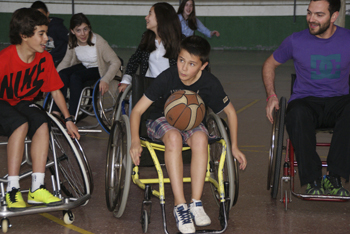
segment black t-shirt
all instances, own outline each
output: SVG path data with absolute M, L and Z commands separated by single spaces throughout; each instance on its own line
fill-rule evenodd
M 203 70 L 200 78 L 193 84 L 189 86 L 183 84 L 179 77 L 178 73 L 177 66 L 173 66 L 162 72 L 157 78 L 156 78 L 145 92 L 145 96 L 152 101 L 154 101 L 154 107 L 151 114 L 149 118 L 154 120 L 160 117 L 164 116 L 164 106 L 165 102 L 170 95 L 175 92 L 181 90 L 190 90 L 196 92 L 203 100 L 206 106 L 211 108 L 215 113 L 221 112 L 230 102 L 230 101 L 223 88 L 219 80 L 213 75 L 205 70 Z

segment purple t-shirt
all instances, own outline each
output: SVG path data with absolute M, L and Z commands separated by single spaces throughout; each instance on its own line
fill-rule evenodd
M 329 97 L 340 96 L 349 94 L 349 81 L 350 59 L 350 30 L 338 27 L 335 32 L 329 39 L 322 39 L 310 34 L 308 29 L 294 33 L 285 39 L 279 47 L 273 54 L 275 60 L 280 63 L 284 63 L 290 59 L 293 59 L 297 78 L 296 79 L 293 88 L 293 92 L 289 101 L 309 96 L 320 97 Z

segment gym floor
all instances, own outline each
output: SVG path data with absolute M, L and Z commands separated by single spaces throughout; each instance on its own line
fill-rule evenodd
M 348 216 L 350 212 L 350 204 L 339 202 L 304 201 L 292 196 L 292 202 L 288 204 L 288 211 L 284 211 L 284 205 L 279 201 L 280 193 L 277 200 L 272 199 L 267 188 L 268 151 L 270 146 L 271 130 L 271 125 L 265 117 L 265 94 L 261 76 L 262 64 L 271 53 L 270 51 L 212 51 L 211 58 L 211 70 L 221 81 L 237 112 L 239 129 L 238 138 L 239 147 L 246 156 L 248 161 L 248 165 L 245 171 L 240 171 L 239 186 L 239 196 L 237 204 L 231 209 L 226 233 L 246 234 L 253 233 L 349 233 L 350 223 Z M 103 132 L 83 135 L 80 141 L 88 157 L 93 173 L 95 187 L 88 205 L 72 209 L 76 219 L 72 225 L 65 225 L 62 220 L 62 212 L 56 212 L 14 217 L 9 219 L 12 226 L 9 230 L 9 233 L 109 233 L 125 234 L 130 233 L 142 233 L 140 221 L 140 213 L 144 192 L 132 183 L 125 212 L 121 218 L 117 219 L 107 209 L 105 199 L 105 170 L 108 135 Z M 276 69 L 276 87 L 279 97 L 284 96 L 288 98 L 290 93 L 290 74 L 294 72 L 293 63 L 290 61 Z M 205 185 L 204 193 L 202 199 L 206 210 L 212 221 L 211 229 L 221 229 L 218 220 L 218 208 L 213 198 L 209 185 Z M 148 233 L 154 234 L 163 233 L 163 227 L 159 202 L 156 197 L 152 197 L 152 213 Z M 177 228 L 172 214 L 173 206 L 173 199 L 170 185 L 165 185 L 166 199 L 166 214 L 169 233 L 177 233 Z M 116 49 L 117 53 L 126 63 L 135 49 Z M 6 147 L 2 146 L 0 150 L 1 163 L 0 170 L 3 175 L 6 171 Z M 155 176 L 155 168 L 142 168 L 142 177 Z M 78 124 L 80 125 L 97 122 L 90 116 Z M 296 191 L 305 191 L 305 187 L 300 188 L 298 178 L 295 179 Z M 322 158 L 326 158 L 327 152 L 321 149 L 320 154 Z M 190 184 L 185 184 L 185 191 L 190 191 Z M 189 166 L 185 165 L 185 173 L 188 174 Z M 330 136 L 326 135 L 321 137 L 329 140 Z M 349 183 L 343 183 L 345 187 L 349 189 Z M 190 193 L 185 197 L 190 201 Z M 20 183 L 25 190 L 24 184 Z

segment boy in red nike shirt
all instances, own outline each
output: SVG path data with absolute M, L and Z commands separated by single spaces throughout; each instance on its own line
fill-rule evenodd
M 49 131 L 48 118 L 45 112 L 40 109 L 33 102 L 34 97 L 40 92 L 50 92 L 66 119 L 67 123 L 67 130 L 72 137 L 80 138 L 77 128 L 70 117 L 64 98 L 59 89 L 64 86 L 55 68 L 51 55 L 45 51 L 45 46 L 48 39 L 47 34 L 49 22 L 45 16 L 37 10 L 28 8 L 22 8 L 14 12 L 10 24 L 10 40 L 12 45 L 0 51 L 0 135 L 4 135 L 8 137 L 7 155 L 8 167 L 8 183 L 6 197 L 6 201 L 9 209 L 22 209 L 26 207 L 20 191 L 19 180 L 19 172 L 24 150 L 24 140 L 27 135 L 32 141 L 30 149 L 31 153 L 33 170 L 32 179 L 32 185 L 28 195 L 28 204 L 39 204 L 56 205 L 62 203 L 60 199 L 54 196 L 45 188 L 44 184 L 45 168 L 49 146 Z

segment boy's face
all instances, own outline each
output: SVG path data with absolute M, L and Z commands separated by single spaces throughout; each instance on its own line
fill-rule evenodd
M 186 85 L 190 85 L 194 83 L 200 78 L 202 70 L 207 66 L 208 62 L 202 64 L 201 60 L 200 60 L 199 56 L 193 55 L 189 53 L 185 49 L 181 49 L 181 50 L 178 56 L 177 64 L 179 76 L 180 80 Z
M 48 38 L 47 34 L 48 26 L 44 25 L 40 25 L 42 26 L 36 26 L 34 31 L 34 35 L 32 37 L 28 37 L 24 35 L 22 35 L 22 44 L 20 45 L 26 45 L 29 51 L 33 52 L 33 53 L 37 52 L 41 53 L 44 52 Z

